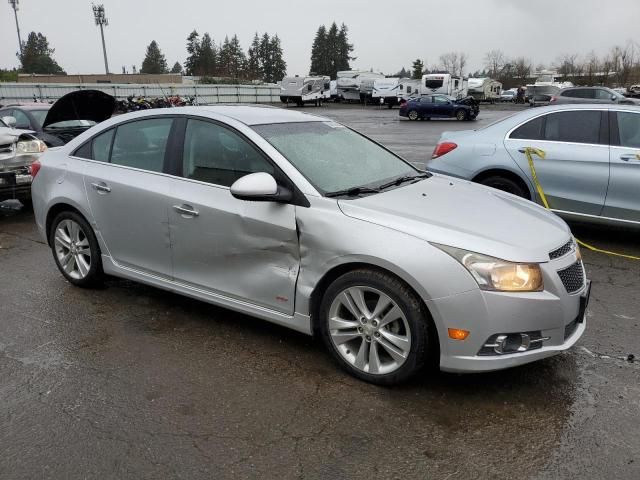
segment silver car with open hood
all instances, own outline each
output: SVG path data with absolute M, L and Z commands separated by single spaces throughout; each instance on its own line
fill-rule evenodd
M 577 245 L 564 221 L 531 202 L 480 185 L 419 171 L 388 150 L 356 132 L 326 118 L 271 107 L 221 106 L 139 111 L 105 121 L 58 150 L 43 155 L 33 183 L 35 219 L 64 278 L 81 287 L 95 285 L 106 274 L 138 281 L 252 315 L 323 339 L 335 360 L 354 376 L 379 384 L 395 384 L 419 373 L 430 360 L 446 371 L 469 372 L 496 370 L 548 357 L 572 347 L 584 332 L 589 285 Z

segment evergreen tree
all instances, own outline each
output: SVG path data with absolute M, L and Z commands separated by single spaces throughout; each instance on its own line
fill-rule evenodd
M 145 74 L 162 74 L 168 72 L 167 63 L 165 57 L 162 53 L 156 41 L 153 39 L 147 48 L 146 55 L 142 63 L 140 73 Z
M 55 51 L 54 49 L 50 48 L 47 38 L 40 33 L 30 32 L 27 41 L 22 44 L 22 54 L 18 56 L 21 62 L 21 72 L 32 74 L 66 74 L 63 70 L 52 57 Z
M 283 58 L 283 51 L 281 46 L 281 42 L 277 34 L 271 38 L 270 47 L 271 73 L 270 78 L 265 78 L 264 81 L 272 83 L 276 83 L 282 80 L 286 76 L 287 70 L 287 65 Z
M 325 26 L 319 26 L 312 48 L 311 57 L 311 71 L 318 75 L 327 75 L 335 79 L 338 71 L 347 70 L 351 69 L 350 62 L 355 59 L 351 54 L 354 48 L 348 41 L 348 28 L 343 23 L 339 29 L 337 25 L 334 21 L 327 31 Z
M 210 33 L 205 33 L 202 38 L 200 45 L 196 72 L 196 75 L 205 76 L 210 76 L 217 75 L 219 71 L 218 53 L 216 50 L 215 44 L 209 34 Z
M 186 74 L 190 76 L 198 74 L 200 58 L 200 44 L 199 35 L 196 30 L 193 30 L 187 38 L 187 47 L 186 47 L 188 55 L 184 65 Z
M 412 68 L 413 70 L 412 78 L 415 79 L 421 79 L 423 74 L 424 66 L 423 60 L 417 59 L 413 62 Z
M 330 69 L 327 63 L 326 45 L 327 43 L 327 33 L 325 25 L 321 25 L 318 29 L 312 46 L 311 57 L 311 64 L 310 73 L 312 74 L 321 75 L 328 74 Z
M 271 40 L 269 35 L 265 32 L 262 37 L 260 42 L 259 51 L 259 56 L 261 60 L 262 64 L 263 74 L 263 81 L 271 81 L 267 79 L 273 78 L 273 64 L 271 52 Z
M 227 58 L 227 75 L 233 78 L 240 78 L 244 76 L 247 62 L 246 56 L 240 44 L 238 37 L 234 34 L 232 38 L 228 43 L 226 38 L 225 42 L 227 45 L 227 50 L 226 54 Z
M 183 71 L 182 65 L 177 61 L 176 61 L 170 72 L 170 73 L 177 74 L 181 74 Z
M 248 50 L 247 77 L 251 79 L 263 79 L 263 60 L 260 55 L 260 37 L 256 31 L 251 46 Z

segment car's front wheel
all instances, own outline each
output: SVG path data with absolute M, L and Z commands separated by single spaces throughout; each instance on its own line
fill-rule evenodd
M 463 121 L 467 119 L 467 113 L 464 111 L 466 110 L 458 110 L 455 115 L 457 120 L 459 121 Z
M 80 287 L 91 287 L 99 284 L 104 279 L 99 246 L 94 233 L 87 221 L 78 213 L 71 211 L 65 211 L 58 214 L 52 222 L 49 240 L 56 264 L 63 276 L 71 283 Z
M 430 337 L 435 336 L 430 327 L 430 316 L 414 292 L 400 280 L 388 274 L 374 270 L 362 269 L 344 274 L 333 282 L 326 291 L 320 307 L 321 332 L 326 345 L 339 364 L 353 375 L 368 382 L 385 385 L 397 384 L 406 380 L 421 370 L 427 361 Z

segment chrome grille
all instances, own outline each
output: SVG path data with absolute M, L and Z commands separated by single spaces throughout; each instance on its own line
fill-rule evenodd
M 557 249 L 550 252 L 549 255 L 550 259 L 552 260 L 563 257 L 564 256 L 571 252 L 574 248 L 574 242 L 572 238 L 571 240 L 562 246 Z
M 581 260 L 562 270 L 558 271 L 558 274 L 564 286 L 568 293 L 574 293 L 580 290 L 584 285 L 584 270 Z

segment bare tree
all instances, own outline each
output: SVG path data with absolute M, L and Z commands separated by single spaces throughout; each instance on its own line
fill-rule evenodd
M 500 50 L 496 49 L 492 50 L 485 55 L 485 66 L 489 72 L 490 76 L 493 78 L 497 78 L 502 70 L 505 64 L 505 54 Z
M 577 73 L 578 59 L 578 54 L 564 54 L 557 58 L 555 65 L 559 74 L 563 76 L 563 80 L 568 81 L 568 80 L 576 82 Z
M 528 60 L 524 57 L 519 57 L 512 60 L 513 69 L 515 77 L 519 79 L 527 79 L 531 75 L 532 65 L 530 60 Z
M 439 57 L 442 70 L 448 72 L 453 75 L 456 75 L 459 60 L 458 59 L 458 54 L 454 52 L 451 52 L 443 54 Z
M 458 57 L 458 75 L 462 77 L 463 75 L 464 77 L 464 71 L 468 61 L 468 56 L 467 54 L 463 52 L 459 52 Z
M 584 73 L 584 80 L 586 84 L 590 85 L 594 85 L 599 83 L 598 75 L 600 68 L 600 62 L 594 50 L 588 53 L 582 65 L 582 69 Z

